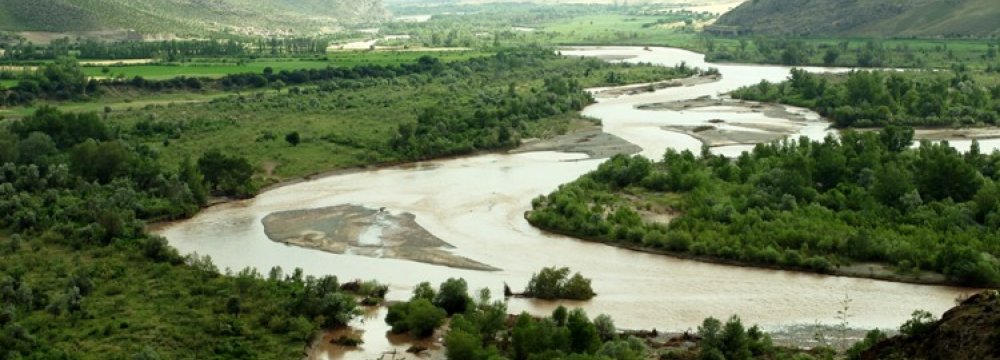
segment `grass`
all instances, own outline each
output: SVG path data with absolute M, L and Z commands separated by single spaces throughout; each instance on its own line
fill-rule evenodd
M 18 84 L 18 80 L 0 80 L 0 88 L 10 88 L 15 86 Z
M 661 26 L 642 27 L 643 25 L 653 23 L 665 17 L 661 16 L 604 15 L 587 15 L 549 24 L 541 28 L 546 32 L 552 32 L 557 33 L 550 41 L 555 44 L 582 44 L 649 45 L 678 46 L 682 47 L 698 39 L 694 33 L 665 28 Z

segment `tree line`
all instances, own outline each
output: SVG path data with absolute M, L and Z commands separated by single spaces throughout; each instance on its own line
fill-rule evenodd
M 922 41 L 897 41 L 893 43 L 874 39 L 855 41 L 848 39 L 831 41 L 803 38 L 771 38 L 762 36 L 740 37 L 733 39 L 704 36 L 698 46 L 706 52 L 706 61 L 721 62 L 750 62 L 789 65 L 843 66 L 872 68 L 883 67 L 927 68 L 932 67 L 942 68 L 961 63 L 995 63 L 998 59 L 998 44 L 982 41 L 969 44 L 954 44 L 951 48 L 947 42 Z
M 839 139 L 785 141 L 760 145 L 734 159 L 719 156 L 669 150 L 658 163 L 639 157 L 617 156 L 586 175 L 551 194 L 535 199 L 528 221 L 541 228 L 591 239 L 744 263 L 829 272 L 840 266 L 860 262 L 880 262 L 905 275 L 926 271 L 942 273 L 956 283 L 984 286 L 1000 285 L 1000 248 L 994 240 L 1000 236 L 1000 152 L 981 154 L 976 143 L 968 154 L 960 153 L 946 143 L 921 142 L 918 148 L 911 148 L 912 129 L 890 127 L 880 132 L 844 132 Z M 652 204 L 627 202 L 626 193 L 648 198 L 658 194 L 677 194 L 665 207 L 679 215 L 668 224 L 646 221 L 641 214 Z
M 885 71 L 853 71 L 845 75 L 816 75 L 800 69 L 793 69 L 788 80 L 777 84 L 764 81 L 758 84 L 741 88 L 731 93 L 734 98 L 766 102 L 776 102 L 809 108 L 832 120 L 837 127 L 870 127 L 890 125 L 946 127 L 996 125 L 1000 117 L 1000 85 L 983 81 L 980 77 L 963 71 L 936 73 L 904 73 Z
M 549 316 L 535 317 L 525 313 L 515 316 L 507 315 L 507 304 L 501 300 L 492 300 L 489 289 L 481 289 L 475 297 L 469 295 L 467 283 L 461 279 L 448 279 L 436 290 L 428 283 L 421 283 L 415 287 L 409 300 L 391 305 L 385 320 L 391 326 L 394 333 L 409 333 L 416 338 L 426 338 L 433 335 L 450 316 L 448 331 L 442 335 L 447 359 L 454 360 L 641 360 L 655 357 L 665 359 L 731 359 L 738 360 L 761 359 L 814 359 L 808 353 L 775 346 L 768 335 L 755 326 L 746 328 L 738 317 L 734 316 L 723 322 L 713 318 L 706 318 L 695 334 L 684 334 L 695 346 L 688 348 L 680 347 L 665 351 L 651 348 L 646 341 L 627 332 L 618 330 L 612 318 L 604 314 L 591 318 L 583 309 L 559 306 Z M 820 347 L 812 352 L 818 355 L 832 355 L 832 351 Z

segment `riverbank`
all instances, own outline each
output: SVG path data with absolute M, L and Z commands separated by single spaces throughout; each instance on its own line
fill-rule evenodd
M 737 145 L 752 145 L 781 140 L 797 134 L 800 128 L 810 119 L 801 112 L 792 111 L 790 106 L 774 103 L 766 103 L 726 98 L 716 98 L 703 97 L 695 99 L 650 103 L 636 106 L 638 110 L 686 112 L 709 111 L 718 112 L 723 109 L 732 114 L 760 114 L 778 121 L 767 123 L 757 123 L 733 121 L 722 119 L 708 119 L 703 125 L 662 125 L 661 129 L 680 133 L 693 137 L 709 148 Z M 992 127 L 972 127 L 968 128 L 914 128 L 914 140 L 943 141 L 960 141 L 1000 139 L 1000 128 Z M 853 131 L 878 131 L 880 128 L 858 128 Z
M 531 225 L 550 233 L 574 238 L 643 253 L 667 256 L 679 259 L 690 260 L 721 265 L 746 268 L 756 268 L 798 272 L 832 276 L 869 279 L 911 284 L 962 287 L 963 285 L 953 281 L 941 274 L 923 271 L 913 274 L 902 274 L 883 264 L 873 263 L 860 263 L 844 266 L 835 266 L 824 272 L 813 271 L 808 269 L 770 264 L 741 261 L 709 256 L 697 255 L 685 252 L 672 251 L 644 246 L 623 243 L 595 237 L 590 237 L 549 227 L 545 227 L 531 221 L 529 215 L 532 211 L 526 211 L 524 217 Z
M 628 95 L 636 95 L 644 93 L 649 93 L 669 88 L 680 87 L 687 87 L 701 85 L 716 82 L 721 79 L 721 75 L 717 74 L 699 75 L 686 78 L 656 82 L 610 87 L 595 88 L 588 90 L 597 98 L 613 98 Z

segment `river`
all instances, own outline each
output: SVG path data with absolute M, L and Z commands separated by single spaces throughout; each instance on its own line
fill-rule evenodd
M 253 199 L 210 207 L 189 220 L 173 223 L 158 230 L 178 251 L 211 256 L 217 266 L 236 270 L 252 266 L 264 273 L 274 265 L 288 270 L 298 267 L 313 275 L 335 274 L 342 280 L 373 279 L 390 284 L 389 299 L 406 299 L 414 285 L 424 280 L 436 284 L 450 277 L 464 277 L 473 289 L 487 287 L 501 295 L 504 281 L 516 289 L 525 286 L 532 273 L 546 266 L 567 266 L 591 278 L 598 297 L 587 303 L 562 303 L 585 308 L 592 317 L 605 312 L 614 318 L 619 328 L 673 330 L 695 329 L 706 316 L 724 318 L 736 314 L 769 330 L 795 324 L 834 324 L 843 299 L 850 298 L 850 326 L 862 328 L 896 328 L 917 308 L 940 314 L 955 304 L 955 298 L 972 290 L 951 287 L 925 286 L 793 272 L 726 266 L 640 253 L 541 232 L 522 219 L 532 199 L 593 170 L 602 162 L 576 154 L 541 152 L 510 155 L 494 154 L 421 163 L 402 167 L 343 174 L 281 187 L 264 193 Z M 416 214 L 416 221 L 433 234 L 457 247 L 453 253 L 503 269 L 495 272 L 470 271 L 399 260 L 333 254 L 278 244 L 266 238 L 260 219 L 272 212 L 339 205 L 354 204 Z M 670 48 L 599 48 L 562 51 L 566 55 L 606 56 L 627 54 L 635 57 L 625 61 L 654 63 L 671 66 L 681 61 L 696 67 L 717 66 L 724 78 L 714 83 L 604 99 L 584 110 L 584 114 L 602 119 L 605 130 L 642 147 L 644 155 L 657 159 L 667 147 L 699 151 L 701 144 L 689 136 L 660 129 L 664 125 L 704 123 L 707 119 L 740 117 L 741 121 L 782 121 L 754 113 L 736 114 L 722 109 L 679 112 L 636 110 L 638 104 L 710 96 L 762 80 L 779 81 L 788 76 L 789 68 L 776 66 L 705 64 L 702 55 Z M 364 350 L 336 356 L 347 358 L 378 358 L 377 354 L 394 347 L 377 334 L 367 337 Z M 549 313 L 557 304 L 514 298 L 508 304 L 512 313 L 527 311 L 541 316 Z M 808 114 L 809 121 L 799 127 L 801 135 L 820 136 L 827 134 L 827 124 L 814 114 Z M 729 153 L 740 151 L 741 147 L 717 149 Z M 369 319 L 366 323 L 379 323 L 382 319 Z

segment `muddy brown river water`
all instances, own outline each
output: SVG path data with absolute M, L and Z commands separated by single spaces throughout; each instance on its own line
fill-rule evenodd
M 586 303 L 562 303 L 585 308 L 593 316 L 604 312 L 612 316 L 619 328 L 674 330 L 694 329 L 708 316 L 723 318 L 733 314 L 771 330 L 795 324 L 837 324 L 836 314 L 845 296 L 851 298 L 850 325 L 861 328 L 896 328 L 916 309 L 925 309 L 939 315 L 970 289 L 919 285 L 710 264 L 636 252 L 544 233 L 530 226 L 522 217 L 533 199 L 596 168 L 602 161 L 586 159 L 585 155 L 550 152 L 495 154 L 422 163 L 410 166 L 338 175 L 273 189 L 250 200 L 214 206 L 185 221 L 174 223 L 157 231 L 183 253 L 208 254 L 219 268 L 257 267 L 262 273 L 277 265 L 287 270 L 298 267 L 313 275 L 334 274 L 343 280 L 371 278 L 390 285 L 389 299 L 406 299 L 414 285 L 425 280 L 436 284 L 450 277 L 464 277 L 473 289 L 485 287 L 500 295 L 505 281 L 515 288 L 523 287 L 533 273 L 546 266 L 567 266 L 592 278 L 597 297 Z M 683 61 L 692 66 L 716 66 L 724 76 L 719 82 L 605 99 L 585 109 L 583 114 L 603 120 L 604 130 L 640 146 L 647 157 L 658 158 L 666 148 L 699 150 L 702 144 L 688 135 L 664 130 L 664 126 L 705 125 L 710 119 L 724 119 L 729 123 L 756 123 L 794 126 L 799 135 L 822 136 L 828 134 L 827 123 L 814 114 L 798 109 L 808 120 L 794 122 L 726 108 L 706 108 L 688 111 L 639 111 L 635 105 L 716 95 L 737 87 L 766 80 L 779 81 L 788 76 L 789 67 L 705 64 L 702 55 L 670 48 L 591 48 L 562 51 L 566 55 L 593 56 L 630 56 L 629 62 L 643 61 L 670 66 Z M 494 272 L 463 270 L 409 261 L 336 254 L 289 246 L 269 240 L 260 221 L 270 213 L 342 205 L 355 204 L 396 214 L 411 212 L 426 230 L 455 247 L 454 254 L 502 269 Z M 360 327 L 370 327 L 363 349 L 344 353 L 323 353 L 316 357 L 372 359 L 394 348 L 405 350 L 408 345 L 392 344 L 382 335 L 386 328 L 380 319 L 369 319 Z M 509 311 L 546 315 L 559 304 L 512 298 Z M 748 146 L 716 147 L 718 153 L 737 154 Z

